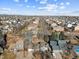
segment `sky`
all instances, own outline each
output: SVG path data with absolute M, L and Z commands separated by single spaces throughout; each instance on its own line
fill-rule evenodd
M 54 15 L 53 16 L 57 15 L 61 15 L 74 16 L 79 16 L 79 0 L 0 0 L 0 14 L 4 14 L 15 15 L 52 15 L 50 16 Z

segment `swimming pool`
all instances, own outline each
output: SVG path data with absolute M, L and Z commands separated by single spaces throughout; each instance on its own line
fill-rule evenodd
M 73 48 L 75 53 L 78 55 L 79 55 L 79 46 L 74 46 Z
M 79 52 L 79 49 L 74 50 L 77 52 Z

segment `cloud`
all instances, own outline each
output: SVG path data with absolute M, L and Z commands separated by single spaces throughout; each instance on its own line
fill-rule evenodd
M 58 6 L 55 4 L 47 4 L 46 8 L 48 11 L 55 10 Z
M 35 8 L 37 6 L 32 5 L 34 6 L 27 5 L 26 8 Z
M 67 7 L 63 4 L 65 3 L 61 3 L 61 5 L 53 4 L 47 4 L 46 6 L 42 7 L 38 7 L 39 10 L 44 10 L 51 11 L 64 9 Z
M 14 0 L 14 2 L 20 2 L 20 0 Z M 24 2 L 28 2 L 28 0 L 23 0 Z
M 40 3 L 41 4 L 46 4 L 48 0 L 41 0 Z
M 13 15 L 20 15 L 24 14 L 24 12 L 17 9 L 5 8 L 0 8 L 0 14 L 4 14 Z
M 35 6 L 32 6 L 32 8 L 35 8 Z
M 16 13 L 14 9 L 13 11 L 11 8 L 0 8 L 0 14 L 12 14 Z
M 79 13 L 79 10 L 75 10 L 77 11 L 73 11 L 70 13 Z
M 19 0 L 14 0 L 14 2 L 19 2 Z
M 57 15 L 61 15 L 68 16 L 79 16 L 79 10 L 74 11 L 70 10 L 72 11 L 66 11 L 58 12 Z
M 37 2 L 40 0 L 35 0 Z
M 70 5 L 70 2 L 66 2 L 66 5 Z
M 11 8 L 0 8 L 1 11 L 11 11 Z
M 59 9 L 65 9 L 66 7 L 64 2 L 62 2 L 58 5 Z
M 40 7 L 37 9 L 44 10 L 50 11 L 55 10 L 57 9 L 55 8 L 59 7 L 55 4 L 48 4 L 44 7 Z
M 56 2 L 58 0 L 53 0 Z
M 23 4 L 16 4 L 17 6 L 22 7 L 23 7 Z
M 79 10 L 74 10 L 66 12 L 67 14 L 72 15 L 79 16 Z
M 65 6 L 61 6 L 58 8 L 62 9 L 65 9 Z
M 60 5 L 64 5 L 63 1 L 62 3 L 61 1 Z
M 28 0 L 25 0 L 25 2 L 28 2 Z
M 29 8 L 31 6 L 27 5 L 26 7 Z
M 52 12 L 48 12 L 44 10 L 40 10 L 42 11 L 39 10 L 37 11 L 33 11 L 35 12 L 29 11 L 26 12 L 28 16 L 29 15 L 34 15 L 38 16 L 36 15 L 41 16 L 39 15 L 46 16 L 50 15 L 49 16 L 51 15 L 58 16 L 79 16 L 79 10 L 74 11 L 73 9 L 73 11 L 69 10 L 71 11 L 64 10 L 66 11 L 62 11 L 58 12 L 60 11 Z

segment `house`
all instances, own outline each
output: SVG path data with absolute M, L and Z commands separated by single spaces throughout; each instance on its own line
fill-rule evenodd
M 33 23 L 32 22 L 29 26 L 28 24 L 28 30 L 36 29 L 37 28 L 37 24 Z
M 56 26 L 58 27 L 54 27 L 53 30 L 56 31 L 64 31 L 64 27 L 60 26 Z
M 40 42 L 44 42 L 44 40 L 40 39 L 39 39 L 37 35 L 33 35 L 32 40 L 33 45 L 34 44 L 38 44 Z
M 39 22 L 39 20 L 37 20 L 33 21 L 34 24 L 38 24 Z
M 74 31 L 79 31 L 79 25 L 76 26 Z
M 71 24 L 68 24 L 67 27 L 70 28 L 74 25 Z
M 56 23 L 52 23 L 51 26 L 52 27 L 56 27 L 58 25 Z
M 73 49 L 77 56 L 78 55 L 79 57 L 79 46 L 74 45 L 73 48 Z

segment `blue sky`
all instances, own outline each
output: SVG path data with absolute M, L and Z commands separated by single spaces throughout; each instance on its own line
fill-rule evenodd
M 18 15 L 65 15 L 78 16 L 79 14 L 79 6 L 78 8 L 79 4 L 79 0 L 0 0 L 0 14 L 5 14 Z

